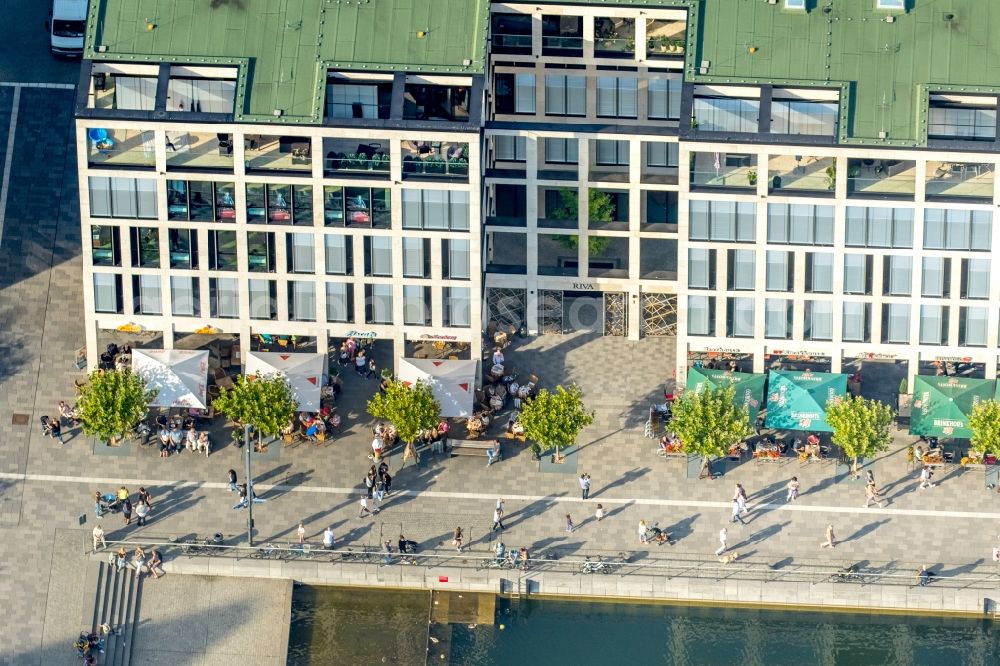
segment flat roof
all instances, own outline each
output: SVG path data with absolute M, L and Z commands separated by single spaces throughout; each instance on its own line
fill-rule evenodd
M 987 0 L 906 0 L 906 11 L 876 10 L 876 0 L 806 0 L 807 11 L 784 9 L 784 0 L 772 5 L 762 0 L 702 0 L 691 4 L 690 24 L 700 22 L 700 30 L 688 37 L 698 39 L 697 48 L 688 50 L 686 80 L 701 83 L 786 84 L 841 87 L 839 142 L 845 144 L 900 146 L 926 146 L 927 99 L 930 92 L 1000 93 L 1000 47 L 994 38 L 1000 34 L 1000 3 Z M 709 61 L 707 74 L 698 73 L 703 61 Z
M 234 113 L 236 120 L 293 123 L 321 122 L 327 69 L 434 74 L 475 74 L 484 72 L 486 31 L 488 26 L 488 0 L 90 0 L 85 51 L 87 57 L 100 61 L 160 62 L 207 65 L 220 64 L 241 66 Z M 283 110 L 281 118 L 273 117 L 273 109 Z

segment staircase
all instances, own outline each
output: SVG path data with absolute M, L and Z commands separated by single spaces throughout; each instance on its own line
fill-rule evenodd
M 105 562 L 99 562 L 88 571 L 88 583 L 86 589 L 96 589 L 95 595 L 92 605 L 85 609 L 82 626 L 101 636 L 100 626 L 106 623 L 111 627 L 111 632 L 105 636 L 105 651 L 97 663 L 103 666 L 129 666 L 131 657 L 133 633 L 138 616 L 139 599 L 141 590 L 141 580 L 132 568 L 125 568 L 119 571 Z

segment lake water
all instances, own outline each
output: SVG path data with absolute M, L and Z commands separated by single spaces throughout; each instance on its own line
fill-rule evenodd
M 665 665 L 810 665 L 815 664 L 901 666 L 928 664 L 935 666 L 1000 666 L 1000 628 L 986 620 L 913 616 L 824 613 L 546 599 L 509 600 L 482 595 L 452 593 L 447 597 L 427 592 L 305 586 L 295 589 L 288 664 L 299 666 L 330 664 L 361 665 L 393 664 L 400 665 L 446 664 L 468 666 L 549 666 L 594 664 Z

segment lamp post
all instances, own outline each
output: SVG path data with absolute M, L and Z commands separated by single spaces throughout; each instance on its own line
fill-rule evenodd
M 254 525 L 253 518 L 254 493 L 252 484 L 251 467 L 251 451 L 252 445 L 250 441 L 250 426 L 248 423 L 244 425 L 244 444 L 246 448 L 246 472 L 248 522 L 247 520 L 248 538 L 249 547 L 253 547 L 253 529 Z

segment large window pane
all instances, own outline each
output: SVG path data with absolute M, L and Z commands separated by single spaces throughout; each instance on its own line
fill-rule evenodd
M 766 256 L 766 290 L 771 291 L 789 291 L 790 287 L 791 265 L 792 253 L 781 251 L 767 251 Z
M 807 254 L 807 273 L 809 273 L 808 291 L 815 293 L 831 293 L 833 290 L 833 270 L 834 256 L 832 253 L 820 252 Z
M 136 310 L 137 314 L 156 315 L 162 314 L 162 303 L 160 277 L 156 275 L 139 275 L 137 278 L 137 292 L 138 302 Z
M 366 285 L 366 298 L 368 302 L 366 303 L 367 323 L 376 324 L 392 324 L 392 286 L 387 284 L 375 284 L 373 285 Z
M 315 273 L 315 254 L 313 244 L 315 238 L 313 234 L 299 233 L 289 234 L 291 249 L 290 257 L 291 261 L 291 272 L 298 273 Z
M 884 306 L 884 323 L 887 343 L 909 343 L 910 309 L 909 304 L 902 304 L 895 303 Z
M 429 325 L 431 321 L 430 306 L 430 288 L 422 286 L 403 285 L 403 323 L 409 325 Z
M 326 301 L 327 321 L 332 322 L 351 322 L 353 318 L 351 293 L 352 295 L 352 285 L 344 283 L 326 282 Z
M 120 311 L 119 298 L 120 287 L 119 284 L 120 277 L 112 274 L 104 273 L 95 273 L 93 277 L 94 299 L 96 312 L 110 313 L 116 313 Z
M 403 261 L 403 277 L 422 278 L 429 277 L 429 259 L 427 249 L 427 239 L 406 237 L 402 239 Z
M 299 321 L 315 321 L 316 317 L 315 306 L 315 283 L 304 281 L 289 281 L 289 319 Z
M 833 305 L 831 301 L 806 301 L 805 307 L 804 338 L 810 340 L 832 340 L 833 334 Z
M 923 257 L 922 262 L 923 271 L 922 274 L 922 296 L 927 297 L 942 297 L 946 296 L 947 259 L 940 257 Z
M 753 290 L 755 285 L 755 252 L 752 250 L 731 250 L 731 266 L 730 289 L 737 290 Z
M 769 298 L 765 300 L 765 337 L 783 339 L 789 337 L 791 332 L 791 319 L 790 315 L 791 307 L 791 302 L 784 299 L 773 299 Z
M 975 298 L 988 298 L 990 286 L 990 260 L 984 259 L 963 259 L 964 269 L 964 273 L 963 277 L 965 284 L 964 297 L 972 299 Z
M 843 302 L 843 328 L 842 337 L 844 341 L 859 342 L 867 341 L 869 337 L 868 332 L 868 304 L 859 302 Z
M 462 239 L 448 239 L 443 242 L 442 257 L 444 263 L 443 274 L 446 279 L 468 279 L 471 277 L 470 268 L 470 241 Z
M 932 344 L 936 345 L 944 342 L 946 320 L 945 316 L 946 308 L 940 305 L 929 305 L 925 304 L 920 306 L 920 344 Z
M 888 280 L 888 294 L 895 296 L 907 296 L 911 293 L 912 275 L 912 257 L 896 255 L 894 256 L 886 256 Z
M 703 248 L 688 248 L 688 287 L 694 289 L 707 289 L 711 288 L 710 260 L 710 250 Z
M 867 258 L 865 255 L 855 254 L 848 254 L 844 256 L 844 293 L 851 294 L 864 294 L 868 293 Z
M 237 278 L 211 278 L 209 282 L 211 307 L 211 316 L 221 318 L 239 318 L 239 284 Z
M 754 333 L 754 299 L 747 297 L 734 297 L 728 299 L 727 306 L 727 320 L 729 328 L 727 335 L 731 337 L 752 337 Z
M 713 320 L 711 309 L 714 304 L 714 299 L 704 296 L 688 296 L 688 308 L 687 312 L 688 324 L 688 335 L 710 335 L 714 333 L 711 329 L 711 324 Z
M 172 314 L 176 316 L 200 316 L 200 308 L 198 304 L 198 278 L 187 276 L 171 276 L 170 281 L 172 308 Z
M 987 336 L 989 309 L 984 307 L 963 307 L 961 310 L 959 331 L 960 335 L 959 344 L 966 346 L 986 346 L 987 342 Z
M 377 236 L 375 237 L 366 237 L 365 241 L 366 249 L 366 275 L 387 277 L 392 275 L 392 238 L 389 236 Z
M 257 319 L 272 319 L 276 317 L 276 304 L 274 301 L 276 286 L 273 281 L 267 280 L 252 279 L 248 281 L 250 304 L 250 317 Z
M 443 291 L 443 325 L 451 327 L 467 327 L 471 325 L 470 308 L 471 310 L 470 289 L 465 287 L 445 287 Z
M 334 234 L 329 234 L 324 237 L 325 251 L 325 273 L 333 275 L 349 275 L 352 273 L 351 256 L 352 237 Z

